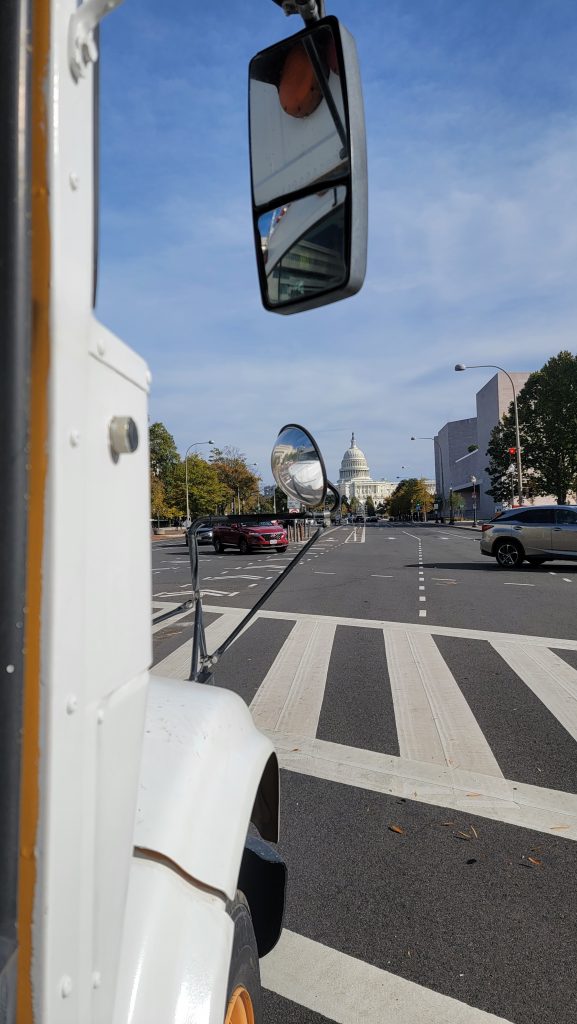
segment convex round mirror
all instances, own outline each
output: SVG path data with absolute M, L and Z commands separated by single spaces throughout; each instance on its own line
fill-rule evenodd
M 298 504 L 303 504 L 308 508 L 312 508 L 324 502 L 327 486 L 327 480 L 325 467 L 319 448 L 310 433 L 297 424 L 288 424 L 281 429 L 271 455 L 271 468 L 276 483 L 288 497 Z

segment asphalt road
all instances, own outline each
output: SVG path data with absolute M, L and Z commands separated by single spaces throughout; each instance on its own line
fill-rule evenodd
M 556 563 L 504 573 L 479 552 L 478 534 L 466 530 L 402 524 L 326 530 L 216 668 L 216 684 L 234 689 L 251 705 L 256 722 L 274 738 L 282 768 L 282 848 L 291 876 L 284 933 L 278 947 L 262 964 L 267 1020 L 276 1024 L 323 1021 L 480 1024 L 502 1019 L 517 1024 L 573 1024 L 577 1016 L 577 973 L 574 968 L 577 927 L 577 563 Z M 209 641 L 216 644 L 257 599 L 298 547 L 282 555 L 201 552 L 201 573 Z M 154 609 L 174 607 L 188 592 L 188 556 L 183 543 L 163 540 L 153 543 Z M 183 676 L 190 644 L 190 614 L 154 628 L 154 652 L 159 671 Z

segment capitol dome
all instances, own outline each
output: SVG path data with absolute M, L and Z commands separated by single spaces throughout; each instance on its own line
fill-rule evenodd
M 353 432 L 350 446 L 344 454 L 340 468 L 339 483 L 359 478 L 366 479 L 370 479 L 369 467 L 364 454 L 360 448 L 356 445 L 354 433 Z

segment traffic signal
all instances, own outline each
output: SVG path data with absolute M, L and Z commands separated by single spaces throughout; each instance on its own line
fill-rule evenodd
M 511 455 L 515 455 L 517 450 L 516 447 L 509 447 L 508 449 L 508 453 Z

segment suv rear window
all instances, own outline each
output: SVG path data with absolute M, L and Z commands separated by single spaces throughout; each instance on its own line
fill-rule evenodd
M 569 525 L 577 525 L 577 511 L 566 509 L 556 509 L 556 520 L 558 524 Z
M 516 518 L 523 523 L 540 524 L 552 524 L 555 520 L 555 512 L 553 509 L 541 508 L 531 508 L 518 511 Z

